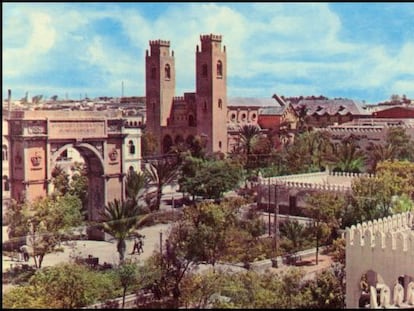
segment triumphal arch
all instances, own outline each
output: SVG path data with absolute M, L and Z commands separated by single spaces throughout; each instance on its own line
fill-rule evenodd
M 87 111 L 44 111 L 12 111 L 9 118 L 10 166 L 11 198 L 19 202 L 26 200 L 30 202 L 38 196 L 45 196 L 51 193 L 52 189 L 51 178 L 52 171 L 60 154 L 71 147 L 77 150 L 84 158 L 88 173 L 88 219 L 99 221 L 101 212 L 106 204 L 116 198 L 123 199 L 125 194 L 124 188 L 123 157 L 123 143 L 125 136 L 122 131 L 123 122 L 121 112 Z

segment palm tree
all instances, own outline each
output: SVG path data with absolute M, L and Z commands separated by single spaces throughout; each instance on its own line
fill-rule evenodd
M 257 141 L 260 134 L 260 128 L 254 125 L 243 125 L 239 131 L 239 133 L 240 141 L 242 145 L 240 146 L 242 150 L 246 156 L 247 159 L 246 164 L 246 168 L 251 168 L 251 164 L 252 160 L 251 156 L 253 149 L 253 148 Z
M 105 206 L 103 213 L 102 214 L 103 221 L 101 225 L 103 230 L 114 237 L 117 241 L 117 248 L 120 258 L 120 262 L 123 262 L 126 249 L 126 244 L 125 240 L 133 235 L 134 231 L 139 227 L 148 216 L 149 214 L 140 217 L 140 206 L 131 201 L 121 201 L 116 199 Z
M 162 194 L 163 187 L 167 184 L 171 183 L 177 177 L 178 173 L 178 167 L 176 163 L 169 161 L 165 159 L 161 159 L 149 164 L 145 169 L 144 175 L 148 184 L 156 187 L 157 189 L 156 201 L 155 204 L 154 209 L 158 210 L 160 206 Z
M 305 235 L 305 227 L 296 220 L 293 221 L 289 220 L 291 221 L 284 222 L 280 227 L 280 233 L 290 241 L 292 242 L 292 253 L 295 254 L 300 249 L 303 244 Z
M 396 149 L 394 145 L 390 144 L 382 145 L 384 144 L 375 144 L 371 142 L 369 146 L 366 148 L 368 156 L 368 157 L 367 161 L 370 166 L 370 171 L 374 173 L 376 171 L 376 167 L 379 162 L 389 160 L 395 159 L 396 153 Z
M 364 165 L 365 155 L 363 151 L 359 147 L 356 142 L 356 137 L 352 135 L 348 137 L 344 138 L 341 142 L 341 144 L 333 145 L 333 152 L 329 157 L 328 161 L 334 165 L 334 169 L 337 169 L 344 172 L 361 172 Z
M 260 128 L 254 125 L 243 125 L 239 132 L 240 139 L 243 145 L 242 147 L 246 154 L 250 155 L 254 144 L 256 141 L 260 133 Z
M 309 109 L 308 109 L 306 105 L 303 104 L 296 108 L 296 111 L 298 115 L 298 127 L 297 129 L 299 133 L 302 133 L 308 130 L 308 128 L 306 124 L 308 118 L 307 113 Z
M 128 200 L 132 200 L 135 204 L 138 204 L 138 202 L 142 197 L 145 190 L 146 183 L 144 174 L 140 172 L 138 173 L 134 171 L 130 171 L 127 176 L 126 181 L 126 196 Z

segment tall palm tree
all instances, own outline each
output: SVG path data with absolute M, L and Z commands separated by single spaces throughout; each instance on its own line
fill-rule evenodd
M 281 235 L 288 239 L 288 240 L 292 242 L 292 253 L 295 254 L 300 249 L 303 244 L 305 235 L 305 226 L 301 224 L 296 220 L 292 221 L 290 220 L 288 221 L 283 223 L 280 227 L 280 231 Z
M 368 156 L 367 162 L 370 167 L 370 171 L 374 173 L 375 173 L 377 164 L 382 161 L 390 160 L 395 159 L 396 155 L 396 149 L 394 145 L 390 144 L 382 145 L 384 144 L 375 144 L 371 142 L 369 146 L 366 148 Z
M 138 202 L 142 197 L 145 190 L 146 183 L 144 174 L 140 172 L 130 171 L 127 176 L 126 181 L 126 196 L 128 200 L 131 200 L 137 204 L 138 204 Z
M 254 125 L 244 125 L 240 128 L 239 132 L 239 136 L 241 144 L 240 149 L 241 147 L 241 149 L 245 155 L 247 160 L 246 163 L 246 168 L 249 168 L 248 169 L 252 167 L 251 163 L 255 160 L 251 157 L 254 145 L 256 144 L 260 135 L 260 128 Z
M 359 147 L 356 142 L 357 137 L 351 135 L 343 139 L 340 144 L 334 145 L 333 146 L 332 154 L 329 155 L 328 161 L 334 165 L 334 169 L 338 169 L 345 172 L 361 172 L 364 166 L 365 155 L 363 151 Z
M 174 181 L 178 174 L 178 166 L 175 162 L 169 161 L 165 159 L 161 159 L 155 161 L 147 166 L 144 173 L 146 180 L 148 184 L 157 187 L 156 193 L 157 192 L 155 205 L 154 209 L 158 210 L 160 206 L 162 194 L 163 187 L 168 184 Z
M 107 233 L 113 236 L 117 241 L 117 248 L 120 258 L 120 262 L 124 261 L 126 246 L 126 239 L 132 236 L 134 232 L 143 222 L 147 218 L 149 214 L 140 217 L 140 206 L 130 201 L 121 201 L 116 199 L 107 205 L 102 213 L 102 218 L 103 222 L 101 224 L 102 229 Z
M 242 146 L 243 149 L 247 155 L 250 155 L 253 147 L 260 133 L 260 128 L 254 125 L 243 125 L 239 132 L 240 139 L 243 145 Z
M 308 130 L 308 127 L 306 123 L 308 119 L 307 113 L 309 109 L 308 109 L 306 105 L 303 104 L 296 108 L 296 110 L 298 117 L 298 128 L 297 128 L 299 133 L 302 133 Z

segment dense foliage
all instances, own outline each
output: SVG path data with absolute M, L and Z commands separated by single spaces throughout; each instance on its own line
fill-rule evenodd
M 9 238 L 12 239 L 27 236 L 27 243 L 31 250 L 30 255 L 34 258 L 36 267 L 40 268 L 45 255 L 56 251 L 56 246 L 62 241 L 63 235 L 73 227 L 79 226 L 83 222 L 83 217 L 81 213 L 82 205 L 80 199 L 70 194 L 62 196 L 39 198 L 30 203 L 19 204 L 15 203 L 11 205 L 7 212 L 7 216 L 9 224 Z

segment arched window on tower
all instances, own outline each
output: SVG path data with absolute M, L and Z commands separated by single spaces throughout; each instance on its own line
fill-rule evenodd
M 7 161 L 8 159 L 8 149 L 6 145 L 3 145 L 2 148 L 2 161 Z
M 202 69 L 202 75 L 203 77 L 207 77 L 208 75 L 208 68 L 207 64 L 203 64 Z
M 167 64 L 165 66 L 165 78 L 166 80 L 170 80 L 171 76 L 171 71 L 170 66 L 171 65 Z
M 7 175 L 4 175 L 2 179 L 3 179 L 3 191 L 10 191 L 10 189 L 9 180 Z
M 218 108 L 221 109 L 222 109 L 222 101 L 220 98 L 218 101 Z
M 135 154 L 135 146 L 132 140 L 130 140 L 128 144 L 129 152 L 129 154 Z
M 189 115 L 188 120 L 188 125 L 191 127 L 195 127 L 196 125 L 196 123 L 193 115 Z
M 151 79 L 156 79 L 156 71 L 157 73 L 156 67 L 152 67 L 151 70 Z
M 223 73 L 223 69 L 222 62 L 219 60 L 217 63 L 217 77 L 220 78 L 222 77 Z

